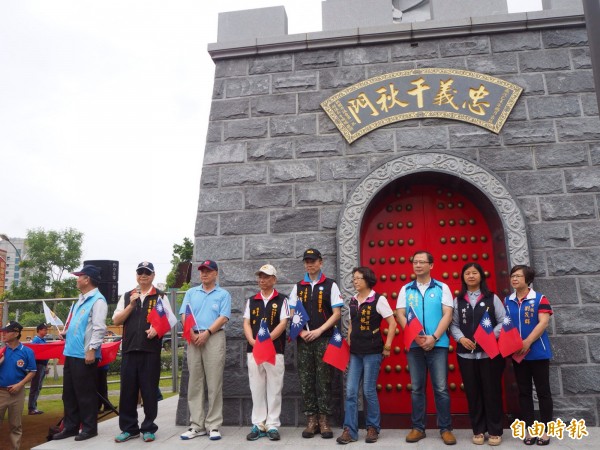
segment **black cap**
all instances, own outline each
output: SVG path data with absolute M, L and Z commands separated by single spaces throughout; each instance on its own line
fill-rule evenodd
M 310 248 L 305 251 L 303 256 L 303 260 L 307 260 L 307 259 L 311 260 L 315 260 L 322 259 L 322 256 L 319 250 L 311 248 Z
M 23 326 L 19 323 L 15 321 L 9 321 L 4 328 L 0 329 L 0 332 L 12 332 L 16 331 L 17 332 L 21 332 L 23 328 Z

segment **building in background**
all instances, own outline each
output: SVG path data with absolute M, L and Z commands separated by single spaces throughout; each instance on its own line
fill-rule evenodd
M 6 268 L 7 252 L 3 249 L 0 248 L 0 295 L 4 293 L 5 289 L 5 276 Z
M 25 239 L 21 238 L 16 238 L 10 237 L 10 241 L 13 245 L 4 240 L 0 240 L 0 250 L 6 251 L 6 267 L 4 277 L 3 276 L 5 290 L 9 290 L 14 283 L 18 285 L 21 278 L 21 273 L 19 265 L 20 261 L 25 255 L 26 250 L 25 247 Z M 15 246 L 18 251 L 15 250 Z

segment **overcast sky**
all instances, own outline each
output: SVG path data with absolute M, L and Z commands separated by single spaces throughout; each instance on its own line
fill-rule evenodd
M 169 270 L 173 243 L 182 243 L 184 237 L 193 238 L 203 151 L 212 91 L 214 65 L 206 51 L 207 43 L 216 41 L 218 12 L 282 5 L 287 9 L 289 34 L 321 30 L 321 0 L 162 0 L 49 0 L 0 1 L 0 169 L 3 189 L 0 195 L 0 232 L 13 237 L 25 237 L 26 231 L 33 228 L 58 229 L 73 227 L 84 233 L 83 258 L 120 260 L 120 292 L 134 285 L 134 269 L 141 260 L 153 261 L 157 270 L 156 282 L 163 282 Z M 508 2 L 512 11 L 540 9 L 541 0 L 513 0 Z

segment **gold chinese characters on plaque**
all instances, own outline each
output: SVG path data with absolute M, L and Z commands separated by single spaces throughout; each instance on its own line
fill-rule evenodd
M 499 133 L 522 91 L 521 87 L 501 79 L 475 72 L 462 70 L 438 68 L 427 68 L 402 71 L 382 75 L 362 81 L 339 92 L 322 102 L 322 107 L 349 143 L 375 129 L 394 122 L 412 119 L 437 117 L 467 122 L 487 129 L 495 133 Z

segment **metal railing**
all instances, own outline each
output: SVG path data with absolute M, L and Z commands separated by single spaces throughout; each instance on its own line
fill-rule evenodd
M 171 377 L 172 381 L 172 392 L 178 392 L 179 386 L 179 364 L 178 357 L 179 339 L 180 339 L 178 331 L 179 318 L 176 307 L 177 301 L 177 295 L 186 293 L 183 291 L 179 291 L 176 289 L 170 289 L 166 295 L 168 296 L 171 307 L 171 309 L 178 318 L 178 323 L 171 330 L 171 339 L 172 359 L 171 361 L 172 373 Z M 9 304 L 40 302 L 77 301 L 79 298 L 54 298 L 52 299 L 4 299 L 2 307 L 2 325 L 4 326 L 8 320 L 9 308 Z

